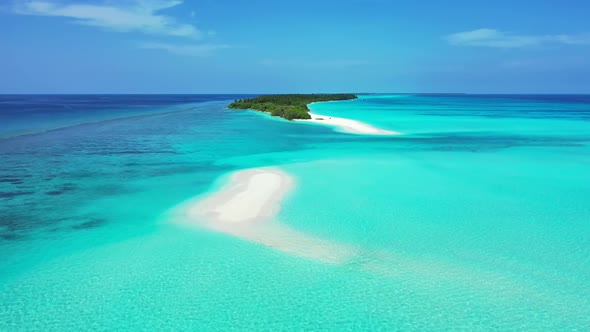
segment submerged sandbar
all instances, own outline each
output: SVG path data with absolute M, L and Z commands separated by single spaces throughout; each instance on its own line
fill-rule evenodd
M 325 263 L 334 264 L 344 263 L 357 255 L 357 249 L 349 246 L 318 238 L 312 235 L 293 229 L 287 225 L 276 220 L 283 199 L 294 188 L 295 180 L 287 173 L 277 168 L 255 168 L 236 172 L 232 174 L 228 182 L 218 191 L 205 196 L 194 199 L 182 205 L 176 210 L 175 219 L 179 223 L 193 227 L 199 227 L 227 234 L 249 241 L 269 247 L 288 254 Z

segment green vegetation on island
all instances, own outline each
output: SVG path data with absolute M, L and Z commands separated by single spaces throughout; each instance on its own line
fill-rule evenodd
M 288 120 L 299 119 L 310 119 L 308 104 L 315 102 L 346 100 L 356 99 L 358 97 L 353 94 L 285 94 L 283 95 L 266 95 L 253 98 L 236 100 L 227 107 L 233 109 L 251 109 L 269 113 L 273 116 L 279 116 Z

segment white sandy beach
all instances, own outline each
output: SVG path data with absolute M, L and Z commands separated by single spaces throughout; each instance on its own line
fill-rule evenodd
M 308 122 L 321 124 L 325 125 L 334 126 L 345 132 L 350 133 L 358 134 L 379 135 L 398 135 L 402 133 L 394 131 L 386 130 L 377 128 L 365 123 L 355 120 L 344 118 L 326 116 L 309 112 L 312 119 L 302 120 L 304 119 L 297 119 L 294 121 Z
M 286 173 L 276 168 L 256 168 L 237 172 L 233 174 L 227 184 L 218 191 L 208 196 L 196 199 L 183 204 L 177 211 L 176 220 L 185 225 L 207 228 L 211 230 L 228 234 L 272 248 L 276 250 L 296 256 L 331 264 L 336 264 L 345 262 L 357 255 L 356 250 L 348 246 L 317 238 L 313 236 L 293 229 L 286 225 L 274 219 L 280 210 L 280 203 L 294 186 L 294 179 Z

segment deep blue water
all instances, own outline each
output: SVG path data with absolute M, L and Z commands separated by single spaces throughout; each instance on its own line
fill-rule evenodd
M 87 122 L 105 120 L 113 118 L 176 110 L 183 108 L 187 108 L 196 103 L 223 101 L 246 97 L 251 95 L 224 95 L 219 94 L 215 95 L 0 95 L 0 137 L 3 137 L 73 125 Z

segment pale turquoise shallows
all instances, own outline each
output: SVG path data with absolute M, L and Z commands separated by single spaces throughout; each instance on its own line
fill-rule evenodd
M 3 239 L 0 243 L 0 331 L 161 330 L 222 331 L 243 330 L 561 331 L 590 330 L 590 96 L 499 96 L 361 95 L 358 100 L 310 105 L 314 113 L 361 120 L 380 128 L 403 132 L 401 136 L 368 136 L 340 133 L 321 125 L 288 122 L 250 111 L 225 110 L 226 101 L 191 105 L 173 112 L 94 123 L 0 141 L 0 151 L 7 166 L 2 178 L 22 176 L 22 183 L 2 182 Z M 277 220 L 310 235 L 355 249 L 360 253 L 343 265 L 329 265 L 296 257 L 208 230 L 180 228 L 167 220 L 167 212 L 189 198 L 217 190 L 223 183 L 216 180 L 238 169 L 274 165 L 293 175 L 298 184 L 283 203 Z

